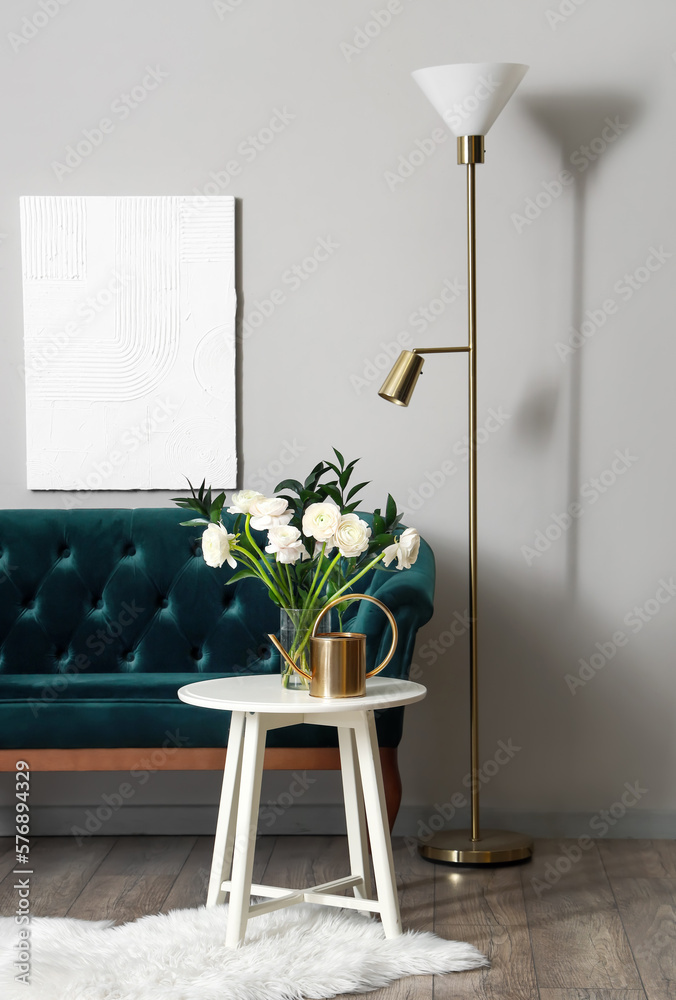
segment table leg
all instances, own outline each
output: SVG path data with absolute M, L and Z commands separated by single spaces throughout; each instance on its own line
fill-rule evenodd
M 382 906 L 381 917 L 386 937 L 399 936 L 402 932 L 391 844 L 387 820 L 386 805 L 374 715 L 373 710 L 360 713 L 354 724 L 355 736 L 371 845 L 378 899 Z
M 371 885 L 365 815 L 361 781 L 356 754 L 354 733 L 351 728 L 339 726 L 338 733 L 348 841 L 351 874 L 361 876 L 364 885 L 354 887 L 354 895 L 358 898 L 371 899 Z
M 226 935 L 226 947 L 235 948 L 244 940 L 248 918 L 262 775 L 265 749 L 266 727 L 259 714 L 247 713 L 245 730 L 235 842 L 233 857 L 228 919 Z
M 232 712 L 223 780 L 206 905 L 210 907 L 224 903 L 225 893 L 221 888 L 223 881 L 230 878 L 231 865 L 235 840 L 235 826 L 237 814 L 240 782 L 242 740 L 245 715 L 240 712 Z

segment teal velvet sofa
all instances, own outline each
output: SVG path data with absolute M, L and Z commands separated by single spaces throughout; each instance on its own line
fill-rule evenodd
M 133 767 L 144 752 L 159 769 L 216 769 L 223 765 L 229 722 L 228 713 L 212 712 L 184 704 L 176 697 L 179 686 L 207 677 L 280 672 L 279 656 L 266 635 L 279 629 L 279 611 L 258 581 L 248 579 L 226 586 L 232 570 L 208 568 L 202 559 L 198 530 L 178 526 L 186 513 L 174 509 L 0 510 L 0 770 L 13 770 L 18 753 L 36 770 L 120 770 Z M 408 675 L 417 629 L 432 616 L 435 559 L 423 540 L 418 561 L 409 571 L 375 572 L 364 580 L 364 591 L 379 597 L 392 609 L 399 627 L 400 644 L 385 673 L 403 678 Z M 339 767 L 334 728 L 297 726 L 270 732 L 266 767 L 315 769 Z M 401 795 L 395 753 L 402 734 L 403 708 L 380 713 L 377 724 L 391 817 Z M 355 604 L 351 629 L 367 632 L 369 662 L 373 663 L 389 644 L 387 620 L 372 604 Z

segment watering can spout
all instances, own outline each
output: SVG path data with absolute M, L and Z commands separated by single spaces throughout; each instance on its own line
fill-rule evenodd
M 312 675 L 303 670 L 294 662 L 275 635 L 268 633 L 268 637 L 289 665 L 297 672 L 310 680 Z

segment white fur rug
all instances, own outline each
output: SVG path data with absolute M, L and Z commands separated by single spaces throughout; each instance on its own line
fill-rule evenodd
M 31 921 L 31 986 L 15 981 L 17 927 L 13 918 L 0 919 L 0 997 L 4 1000 L 204 1000 L 317 1000 L 343 993 L 366 992 L 408 975 L 462 971 L 488 965 L 486 958 L 470 944 L 443 940 L 430 933 L 409 932 L 395 939 L 385 939 L 380 922 L 360 914 L 304 904 L 251 919 L 245 945 L 234 951 L 224 949 L 227 906 L 173 911 L 165 915 L 152 915 L 114 928 L 109 922 L 92 922 L 58 918 L 41 918 Z

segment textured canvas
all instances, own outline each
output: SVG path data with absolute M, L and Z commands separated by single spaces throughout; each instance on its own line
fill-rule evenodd
M 27 422 L 27 485 L 33 489 L 79 490 L 184 489 L 187 477 L 200 483 L 204 477 L 218 489 L 236 486 L 234 197 L 212 197 L 31 197 L 21 198 Z

